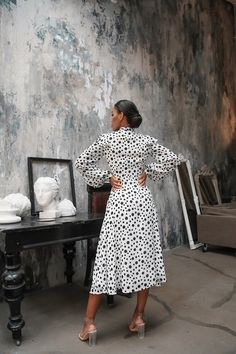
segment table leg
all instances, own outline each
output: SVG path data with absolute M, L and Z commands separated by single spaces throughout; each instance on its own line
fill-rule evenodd
M 64 257 L 66 261 L 66 267 L 65 274 L 67 278 L 67 283 L 72 283 L 72 277 L 74 273 L 73 265 L 73 261 L 76 251 L 75 242 L 66 242 L 68 243 L 64 243 L 63 248 Z
M 114 306 L 114 296 L 112 295 L 107 295 L 107 305 L 110 306 Z
M 21 311 L 21 303 L 23 299 L 24 295 L 24 289 L 25 283 L 24 276 L 24 272 L 21 267 L 21 262 L 20 253 L 18 252 L 15 254 L 5 254 L 5 261 L 6 259 L 5 270 L 2 275 L 3 283 L 3 291 L 5 300 L 8 304 L 10 309 L 10 315 L 8 325 L 7 324 L 8 329 L 12 331 L 12 336 L 17 346 L 21 345 L 21 330 L 25 323 L 22 316 Z

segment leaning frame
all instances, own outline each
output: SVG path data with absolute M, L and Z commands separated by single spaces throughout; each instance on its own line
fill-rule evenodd
M 192 232 L 187 212 L 186 204 L 185 200 L 182 186 L 180 177 L 178 167 L 176 169 L 176 174 L 178 186 L 181 202 L 184 218 L 188 236 L 189 244 L 191 250 L 196 249 L 202 246 L 202 243 L 194 243 Z M 190 184 L 196 210 L 197 215 L 201 214 L 199 205 L 198 196 L 197 196 L 195 187 L 192 174 L 191 167 L 189 160 L 187 160 L 186 163 L 188 174 Z

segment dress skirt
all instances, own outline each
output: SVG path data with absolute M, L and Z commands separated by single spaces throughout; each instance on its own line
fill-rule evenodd
M 160 286 L 166 279 L 158 228 L 158 218 L 156 208 L 149 188 L 139 186 L 136 181 L 129 181 L 119 190 L 111 191 L 99 239 L 93 273 L 93 279 L 90 293 L 95 294 L 107 293 L 114 296 L 119 288 L 123 293 L 130 293 L 154 286 Z

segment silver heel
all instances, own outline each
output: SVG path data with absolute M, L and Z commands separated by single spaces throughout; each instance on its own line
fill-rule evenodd
M 139 339 L 143 339 L 145 336 L 145 323 L 144 323 L 138 326 L 138 337 Z
M 89 338 L 89 343 L 88 343 L 90 347 L 94 346 L 96 345 L 97 331 L 94 331 L 89 333 L 89 337 L 88 340 Z

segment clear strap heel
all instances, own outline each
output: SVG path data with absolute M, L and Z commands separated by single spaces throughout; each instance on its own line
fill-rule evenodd
M 141 324 L 140 324 L 136 327 L 138 327 L 137 329 L 138 333 L 138 337 L 139 339 L 143 339 L 145 336 L 145 323 Z
M 142 318 L 142 314 L 140 314 L 135 318 L 137 319 L 133 320 L 129 326 L 129 330 L 132 332 L 136 332 L 138 333 L 138 337 L 139 339 L 143 339 L 145 336 L 145 323 Z
M 89 337 L 88 338 L 88 343 L 90 347 L 95 346 L 96 344 L 97 336 L 97 332 L 96 330 L 92 332 L 90 332 L 88 333 Z
M 89 346 L 91 347 L 96 345 L 97 334 L 97 330 L 92 319 L 85 319 L 84 326 L 82 330 L 79 334 L 79 339 L 82 341 L 88 341 Z

